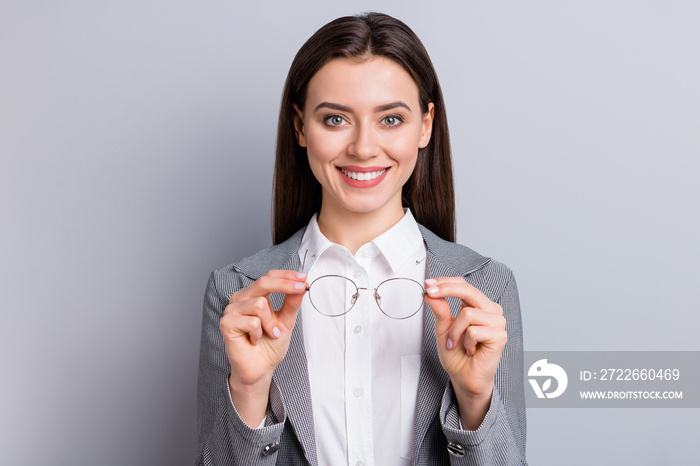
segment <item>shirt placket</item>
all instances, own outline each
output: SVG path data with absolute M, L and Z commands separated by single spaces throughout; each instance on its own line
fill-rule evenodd
M 372 298 L 369 291 L 360 289 L 358 298 L 354 307 L 345 316 L 345 327 L 346 413 L 348 444 L 348 459 L 349 465 L 358 466 L 369 466 L 374 464 L 373 453 L 372 413 L 371 394 L 371 377 L 372 369 L 369 318 L 372 302 Z M 366 270 L 354 258 L 346 265 L 346 276 L 352 280 L 360 288 L 368 288 L 368 278 Z M 355 290 L 353 286 L 350 294 Z

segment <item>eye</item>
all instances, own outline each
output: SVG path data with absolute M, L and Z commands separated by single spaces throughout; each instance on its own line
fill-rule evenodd
M 388 115 L 382 119 L 383 124 L 390 127 L 397 126 L 403 122 L 403 120 L 400 116 L 396 115 Z
M 325 123 L 331 126 L 340 126 L 346 123 L 345 119 L 342 116 L 338 115 L 331 115 L 327 117 L 324 119 Z

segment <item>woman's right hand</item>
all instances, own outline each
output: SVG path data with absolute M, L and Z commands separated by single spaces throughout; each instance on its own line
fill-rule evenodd
M 267 408 L 270 384 L 274 370 L 284 357 L 288 349 L 291 335 L 306 287 L 306 274 L 284 270 L 272 270 L 245 288 L 233 294 L 220 322 L 220 330 L 223 336 L 226 352 L 231 368 L 229 384 L 232 400 L 241 418 L 251 427 L 257 427 L 264 418 Z M 274 310 L 270 301 L 270 293 L 286 294 L 284 302 L 279 311 Z

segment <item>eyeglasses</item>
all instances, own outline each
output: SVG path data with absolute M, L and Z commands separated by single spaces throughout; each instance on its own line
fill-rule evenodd
M 324 275 L 315 279 L 306 289 L 309 294 L 309 301 L 317 312 L 328 317 L 339 317 L 348 313 L 355 305 L 360 295 L 360 291 L 368 290 L 373 292 L 374 299 L 381 312 L 390 318 L 399 320 L 408 319 L 417 313 L 423 306 L 423 299 L 426 294 L 425 289 L 421 283 L 409 278 L 390 278 L 381 282 L 376 288 L 359 287 L 353 280 L 341 275 Z M 304 271 L 308 249 L 304 255 L 301 271 Z M 430 270 L 430 264 L 426 257 L 427 264 Z M 423 261 L 416 261 L 416 265 Z

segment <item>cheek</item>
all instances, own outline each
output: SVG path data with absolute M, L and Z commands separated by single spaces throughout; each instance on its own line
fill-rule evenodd
M 324 131 L 309 131 L 307 134 L 307 153 L 309 157 L 310 163 L 313 161 L 317 163 L 327 162 L 333 160 L 337 155 L 340 146 L 338 138 Z
M 336 158 L 334 149 L 332 145 L 332 141 L 322 133 L 316 132 L 307 132 L 307 156 L 310 168 L 317 181 L 323 185 L 325 185 L 330 167 L 329 163 Z
M 387 149 L 393 159 L 398 162 L 413 166 L 412 165 L 416 162 L 418 151 L 417 139 L 410 137 L 406 137 L 404 138 L 396 138 Z
M 396 160 L 406 161 L 417 157 L 421 136 L 421 129 L 413 123 L 411 123 L 397 130 L 388 132 L 383 139 L 382 144 L 386 152 Z

